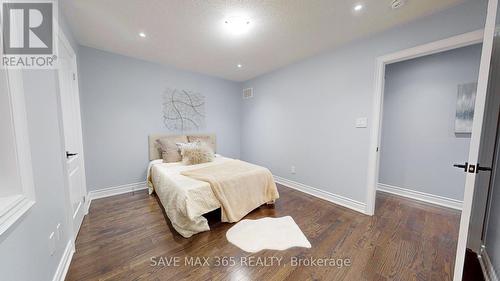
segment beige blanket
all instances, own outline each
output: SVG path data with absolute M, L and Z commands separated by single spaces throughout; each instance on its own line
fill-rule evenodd
M 182 175 L 209 183 L 213 192 L 221 205 L 222 215 L 222 221 L 227 222 L 234 222 L 238 221 L 250 212 L 259 206 L 265 203 L 272 202 L 280 197 L 272 175 L 270 171 L 263 167 L 237 160 L 231 160 L 219 164 L 182 172 Z
M 150 164 L 150 169 L 148 173 L 148 177 L 150 193 L 155 192 L 160 200 L 172 225 L 178 233 L 187 238 L 197 233 L 210 230 L 207 219 L 202 215 L 221 207 L 211 188 L 209 183 L 197 180 L 181 175 L 183 171 L 191 170 L 218 164 L 232 159 L 218 156 L 213 162 L 195 165 L 184 165 L 180 162 L 170 163 L 163 163 L 163 160 L 153 161 Z

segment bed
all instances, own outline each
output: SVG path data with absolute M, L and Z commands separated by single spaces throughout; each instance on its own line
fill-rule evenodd
M 156 143 L 157 139 L 170 136 L 163 134 L 149 135 L 149 153 L 150 163 L 148 169 L 148 185 L 150 194 L 156 193 L 163 207 L 175 230 L 184 237 L 188 238 L 197 233 L 210 230 L 207 219 L 202 215 L 222 207 L 221 221 L 233 222 L 238 220 L 252 210 L 263 204 L 273 203 L 279 196 L 276 186 L 268 169 L 255 165 L 216 154 L 214 161 L 206 163 L 193 165 L 185 165 L 181 162 L 164 163 Z M 220 195 L 220 188 L 225 189 L 225 185 L 216 189 L 216 182 L 211 181 L 213 170 L 214 176 L 223 166 L 225 171 L 224 176 L 232 177 L 228 182 L 238 182 L 234 179 L 240 179 L 240 185 L 233 188 L 241 188 L 239 192 L 250 192 L 264 195 L 250 202 L 247 201 L 232 205 L 247 205 L 245 210 L 236 210 L 236 216 L 224 216 L 229 209 L 226 198 Z M 215 147 L 215 135 L 203 135 L 208 137 Z M 232 174 L 227 172 L 232 166 L 237 167 Z M 197 176 L 199 172 L 204 172 L 205 177 Z

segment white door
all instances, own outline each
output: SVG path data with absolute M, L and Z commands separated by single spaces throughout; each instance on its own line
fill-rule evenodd
M 492 178 L 492 171 L 491 169 L 494 165 L 494 156 L 496 152 L 498 131 L 497 131 L 499 118 L 500 106 L 500 81 L 494 79 L 490 79 L 488 88 L 485 111 L 483 119 L 483 123 L 478 162 L 480 164 L 479 171 L 476 176 L 471 216 L 469 227 L 469 233 L 467 247 L 479 255 L 483 241 L 484 224 L 486 215 L 488 198 L 490 194 L 490 186 Z M 490 68 L 490 77 L 497 77 L 500 73 L 500 38 L 497 33 L 494 39 L 491 63 Z
M 467 244 L 469 223 L 470 221 L 473 202 L 473 196 L 475 188 L 480 189 L 483 185 L 482 174 L 478 177 L 477 168 L 481 159 L 484 160 L 483 154 L 487 150 L 484 146 L 485 139 L 490 135 L 490 131 L 487 126 L 482 126 L 486 124 L 485 110 L 488 94 L 493 94 L 488 89 L 491 60 L 496 23 L 497 10 L 498 0 L 489 0 L 486 23 L 484 31 L 484 36 L 480 68 L 479 72 L 477 93 L 472 131 L 470 144 L 469 157 L 465 169 L 467 174 L 464 195 L 463 207 L 461 217 L 457 250 L 454 274 L 454 281 L 460 281 L 462 278 L 464 261 Z M 480 148 L 483 142 L 483 149 Z M 495 77 L 490 78 L 495 79 Z
M 62 114 L 66 156 L 66 162 L 68 181 L 70 208 L 74 237 L 75 239 L 86 212 L 86 186 L 83 156 L 83 147 L 80 108 L 76 58 L 75 53 L 61 31 L 59 31 L 59 54 L 58 58 L 59 62 L 59 77 L 61 108 Z

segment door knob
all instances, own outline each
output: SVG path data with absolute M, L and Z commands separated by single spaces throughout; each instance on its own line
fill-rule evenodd
M 78 155 L 78 153 L 71 153 L 67 151 L 66 152 L 66 158 L 70 158 L 70 157 Z
M 492 168 L 490 167 L 481 167 L 478 163 L 476 172 L 479 173 L 479 171 L 492 171 Z
M 465 164 L 454 164 L 453 166 L 464 170 L 464 172 L 475 173 L 479 173 L 479 171 L 492 171 L 492 168 L 490 167 L 483 167 L 478 164 L 476 165 L 469 165 L 468 162 L 465 162 Z
M 453 167 L 455 167 L 459 168 L 464 169 L 464 172 L 467 172 L 468 164 L 468 162 L 465 162 L 465 164 L 454 164 Z

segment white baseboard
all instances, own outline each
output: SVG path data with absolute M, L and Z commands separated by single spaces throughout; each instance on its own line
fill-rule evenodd
M 462 206 L 463 202 L 459 200 L 444 197 L 422 192 L 412 190 L 405 188 L 390 185 L 379 183 L 377 187 L 377 190 L 417 200 L 429 203 L 446 207 L 458 210 L 462 210 Z
M 88 215 L 90 207 L 91 201 L 92 201 L 90 195 L 90 193 L 88 193 L 85 199 L 86 200 L 85 203 L 84 208 L 85 212 L 85 216 Z
M 101 198 L 109 197 L 112 196 L 131 192 L 136 191 L 147 189 L 147 183 L 145 182 L 140 182 L 136 183 L 128 184 L 118 186 L 105 188 L 97 190 L 90 191 L 88 194 L 87 198 L 89 203 L 88 203 L 90 206 L 90 201 Z
M 300 183 L 273 175 L 276 182 L 283 185 L 291 188 L 311 195 L 331 202 L 348 208 L 364 214 L 366 214 L 366 204 L 358 201 L 353 200 L 349 198 L 338 195 L 316 188 Z
M 70 239 L 67 244 L 57 269 L 54 275 L 53 280 L 54 281 L 64 281 L 68 272 L 74 252 L 73 242 Z
M 481 249 L 481 253 L 479 256 L 479 261 L 484 275 L 486 279 L 486 281 L 499 281 L 498 277 L 489 257 L 488 253 L 487 255 L 486 247 L 483 245 Z

